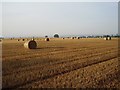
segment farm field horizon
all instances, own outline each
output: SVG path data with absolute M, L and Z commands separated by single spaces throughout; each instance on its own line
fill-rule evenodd
M 91 39 L 87 38 L 83 39 L 63 39 L 59 38 L 57 39 L 53 38 L 48 41 L 44 41 L 44 37 L 40 39 L 36 39 L 37 44 L 37 48 L 35 49 L 27 49 L 22 45 L 27 41 L 17 41 L 17 39 L 10 40 L 8 39 L 4 39 L 2 43 L 2 82 L 3 88 L 15 88 L 13 89 L 22 88 L 117 88 L 119 87 L 118 74 L 119 76 L 118 69 L 118 39 L 114 38 L 111 40 L 107 40 L 107 41 L 102 38 L 95 38 Z

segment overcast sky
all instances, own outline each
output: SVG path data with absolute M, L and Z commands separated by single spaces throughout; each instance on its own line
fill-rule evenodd
M 117 34 L 118 32 L 118 6 L 117 2 L 5 2 L 3 3 L 2 4 L 2 25 L 3 27 L 2 36 L 9 37 L 36 36 L 46 36 L 44 35 L 52 36 L 56 33 L 57 33 L 61 36 L 68 35 L 94 35 Z

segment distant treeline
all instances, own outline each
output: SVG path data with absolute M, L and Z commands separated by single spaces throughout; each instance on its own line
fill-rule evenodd
M 120 35 L 101 35 L 103 36 L 96 35 L 98 36 L 87 36 L 87 38 L 98 38 L 111 37 L 116 38 L 120 38 Z M 84 37 L 85 37 L 85 36 L 84 35 Z
M 114 35 L 93 35 L 81 36 L 78 35 L 77 37 L 75 34 L 75 37 L 86 38 L 100 38 L 109 37 L 116 38 L 120 38 L 120 35 L 118 34 Z M 21 39 L 25 37 L 15 37 L 17 38 L 21 38 Z M 4 37 L 0 37 L 0 39 L 4 39 Z M 34 37 L 35 38 L 43 38 L 41 37 Z M 33 38 L 33 37 L 26 37 L 26 38 Z M 14 37 L 13 37 L 10 39 L 14 39 Z M 47 36 L 46 36 L 44 37 L 49 37 Z M 58 38 L 60 37 L 58 36 L 57 36 Z M 54 37 L 55 39 L 55 34 Z M 66 37 L 65 35 L 64 38 Z M 68 35 L 67 37 L 69 37 Z M 62 37 L 63 37 L 63 36 L 62 35 Z M 70 35 L 70 37 L 71 37 L 71 36 Z M 73 37 L 74 37 L 74 36 L 73 35 Z

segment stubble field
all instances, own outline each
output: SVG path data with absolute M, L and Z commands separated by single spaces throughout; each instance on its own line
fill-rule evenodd
M 105 40 L 96 38 L 97 39 L 64 39 L 64 40 L 60 38 L 61 39 L 51 39 L 47 42 L 41 39 L 37 40 L 36 40 L 38 45 L 37 49 L 30 50 L 23 47 L 23 45 L 25 41 L 9 40 L 4 40 L 2 44 L 2 70 L 3 88 L 15 88 L 13 89 L 20 88 L 118 88 L 119 86 L 118 75 L 119 77 L 118 68 L 118 39 L 114 39 L 106 41 Z

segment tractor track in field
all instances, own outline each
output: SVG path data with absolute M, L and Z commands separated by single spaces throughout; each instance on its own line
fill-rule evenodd
M 24 60 L 25 59 L 26 60 L 26 59 L 31 59 L 32 57 L 36 57 L 37 58 L 37 57 L 39 58 L 39 57 L 44 56 L 44 57 L 49 55 L 50 56 L 50 55 L 54 55 L 54 54 L 67 53 L 71 52 L 73 53 L 78 51 L 81 51 L 82 52 L 83 51 L 84 52 L 85 50 L 90 51 L 94 49 L 94 50 L 98 50 L 98 48 L 83 48 L 83 50 L 75 49 L 75 50 L 69 50 L 70 48 L 66 49 L 66 51 L 65 50 L 64 51 L 63 50 L 61 51 L 62 50 L 52 51 L 48 53 L 42 53 L 42 54 L 40 53 L 39 55 L 38 52 L 35 53 L 31 55 L 28 55 L 28 54 L 27 55 L 26 54 L 25 55 L 14 55 L 14 56 L 10 56 L 10 57 L 4 56 L 2 60 L 4 61 L 4 60 L 9 60 L 9 59 L 12 60 L 12 59 L 20 60 L 23 59 Z M 114 49 L 113 47 L 108 47 L 108 48 L 105 47 L 102 47 L 102 49 L 100 49 L 100 51 L 103 49 L 104 51 L 106 48 L 107 50 Z M 31 57 L 31 56 L 33 56 Z M 36 54 L 37 53 L 37 54 Z
M 41 66 L 39 65 L 39 62 L 38 65 L 40 66 L 38 68 L 41 68 L 43 69 L 49 65 L 49 66 L 57 65 L 58 66 L 59 64 L 69 63 L 69 62 L 76 62 L 76 61 L 79 61 L 83 59 L 86 59 L 86 58 L 94 58 L 94 57 L 101 56 L 107 53 L 97 53 L 98 54 L 88 55 L 88 56 L 84 56 L 84 57 L 77 57 L 75 56 L 74 57 L 73 56 L 69 60 L 65 60 L 63 59 L 58 62 L 56 61 L 56 62 L 54 61 L 50 63 L 47 63 L 47 62 L 45 64 L 42 64 Z M 18 74 L 18 73 L 21 73 L 21 71 L 23 72 L 24 70 L 25 72 L 28 71 L 28 72 L 34 69 L 35 70 L 34 67 L 36 67 L 36 64 L 34 66 L 33 65 L 31 67 L 33 67 L 33 68 L 28 67 L 29 69 L 26 70 L 27 67 L 23 67 L 19 69 L 22 69 L 23 68 L 23 70 L 19 70 L 14 72 L 12 72 L 12 74 L 15 74 L 16 73 Z M 11 72 L 10 73 L 3 73 L 3 76 L 10 75 L 11 74 Z M 116 55 L 117 54 L 116 52 L 109 53 L 110 54 L 114 53 Z M 116 53 L 116 54 L 115 53 Z M 49 61 L 48 62 L 49 62 Z M 28 65 L 29 66 L 29 65 Z M 42 67 L 43 67 L 43 68 Z M 25 69 L 25 70 L 24 69 Z M 40 69 L 39 69 L 40 70 Z M 4 71 L 4 70 L 3 70 Z
M 71 72 L 77 70 L 81 68 L 83 68 L 97 64 L 108 61 L 112 59 L 114 59 L 118 57 L 116 56 L 109 58 L 105 59 L 105 57 L 101 62 L 101 60 L 94 62 L 90 62 L 86 64 L 81 64 L 81 65 L 76 67 L 76 64 L 75 67 L 70 69 L 70 70 L 63 71 L 58 73 L 52 74 L 54 75 L 45 76 L 42 78 L 37 78 L 26 82 L 22 84 L 18 84 L 13 86 L 7 86 L 9 87 L 6 86 L 5 88 L 9 88 L 16 89 L 20 87 L 24 86 L 28 84 L 30 84 L 34 82 L 46 80 L 50 78 L 52 78 L 56 76 L 63 75 L 63 74 Z

